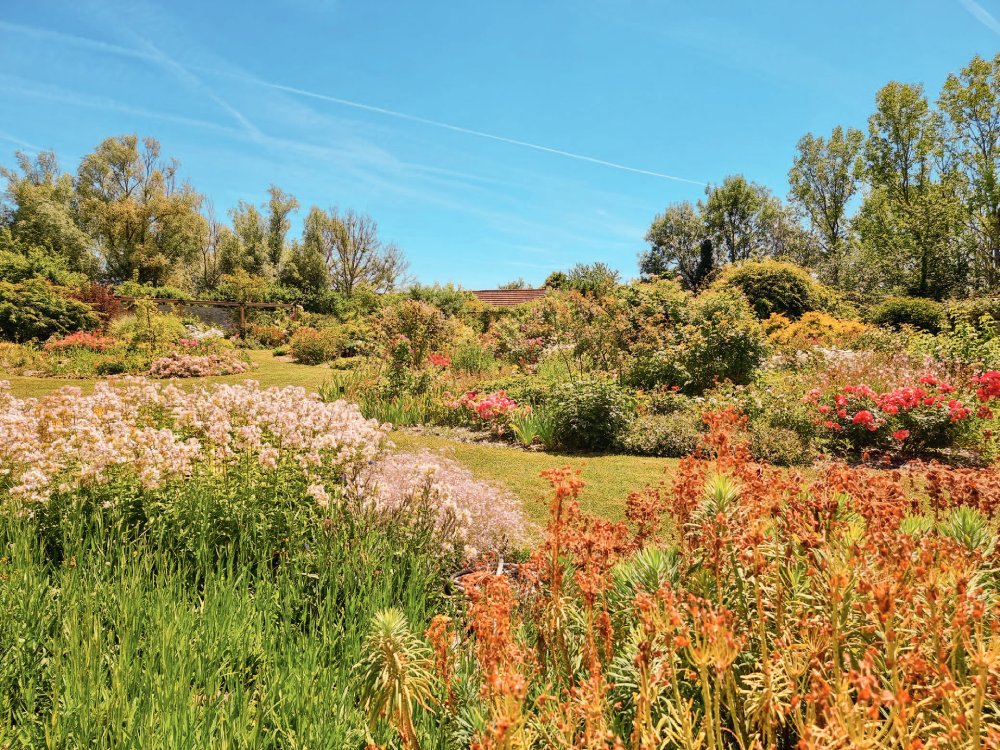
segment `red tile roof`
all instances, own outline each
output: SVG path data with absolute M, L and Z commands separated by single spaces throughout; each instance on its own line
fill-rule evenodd
M 495 307 L 510 307 L 536 300 L 542 298 L 546 292 L 546 288 L 536 289 L 490 290 L 475 290 L 471 292 L 478 300 Z

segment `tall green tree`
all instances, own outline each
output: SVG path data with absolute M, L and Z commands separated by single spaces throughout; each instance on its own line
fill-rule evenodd
M 680 276 L 685 287 L 692 290 L 698 290 L 711 274 L 714 264 L 714 248 L 700 208 L 686 201 L 669 205 L 663 213 L 655 217 L 645 237 L 651 247 L 639 256 L 639 272 L 645 277 L 659 277 Z
M 783 246 L 781 241 L 788 238 L 788 217 L 779 200 L 764 186 L 749 181 L 741 175 L 726 177 L 721 185 L 707 187 L 705 201 L 699 204 L 709 236 L 713 241 L 718 263 L 733 263 L 747 259 L 764 257 L 779 254 Z
M 224 274 L 231 274 L 241 271 L 254 276 L 265 276 L 269 269 L 268 234 L 267 219 L 254 204 L 240 200 L 235 208 L 228 210 L 233 230 L 220 245 L 221 254 L 220 265 Z
M 275 185 L 271 185 L 268 190 L 269 199 L 267 206 L 267 230 L 266 241 L 269 261 L 274 269 L 278 269 L 282 262 L 285 249 L 286 237 L 291 225 L 290 215 L 299 208 L 299 202 L 295 197 L 285 193 Z
M 869 134 L 860 168 L 870 187 L 855 223 L 861 238 L 867 278 L 877 280 L 891 289 L 921 296 L 942 296 L 962 286 L 965 271 L 957 242 L 961 221 L 961 207 L 957 191 L 957 174 L 946 161 L 941 115 L 930 108 L 921 86 L 892 82 L 879 91 L 876 97 L 876 110 L 869 120 Z
M 399 248 L 395 244 L 385 242 L 379 237 L 377 223 L 372 217 L 349 209 L 341 211 L 333 207 L 328 213 L 314 206 L 305 219 L 302 244 L 304 253 L 319 253 L 324 259 L 332 288 L 342 294 L 349 295 L 362 286 L 378 291 L 390 291 L 398 287 L 406 276 L 407 264 Z
M 206 221 L 199 212 L 203 198 L 188 185 L 177 183 L 177 161 L 162 159 L 159 141 L 148 137 L 141 140 L 135 135 L 124 135 L 106 139 L 81 161 L 77 175 L 77 190 L 82 224 L 97 242 L 105 272 L 113 281 L 132 279 L 155 285 L 164 284 L 174 270 L 192 259 L 206 230 Z
M 7 225 L 13 238 L 22 246 L 41 248 L 57 256 L 72 270 L 85 272 L 92 276 L 98 272 L 93 240 L 79 226 L 77 199 L 72 176 L 61 171 L 55 153 L 51 151 L 40 152 L 33 158 L 19 150 L 15 155 L 19 169 L 0 168 L 0 175 L 8 181 L 4 194 L 3 223 Z
M 848 251 L 850 223 L 847 207 L 859 187 L 854 168 L 864 146 L 864 134 L 856 129 L 836 126 L 828 139 L 807 134 L 798 142 L 792 168 L 788 174 L 791 202 L 807 216 L 816 240 L 814 246 L 819 257 L 807 264 L 816 267 L 834 285 L 840 285 L 845 257 Z
M 963 174 L 963 199 L 973 262 L 975 286 L 991 291 L 1000 290 L 1000 53 L 990 60 L 975 56 L 960 73 L 949 75 L 940 94 L 939 106 L 948 118 L 950 130 L 947 144 L 956 164 Z

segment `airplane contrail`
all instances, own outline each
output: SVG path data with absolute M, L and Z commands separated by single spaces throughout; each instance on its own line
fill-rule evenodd
M 186 69 L 151 45 L 145 50 L 112 44 L 82 36 L 0 21 L 0 29 L 87 48 L 95 51 L 140 59 L 167 66 L 204 90 L 217 103 L 233 115 L 248 132 L 259 137 L 259 131 L 242 113 L 212 91 L 199 79 L 193 78 L 187 70 L 197 70 L 231 78 L 274 90 L 331 103 L 444 130 L 516 146 L 627 172 L 678 182 L 703 186 L 705 182 L 657 171 L 627 165 L 546 145 L 529 142 L 368 104 L 273 82 L 242 73 L 231 72 L 203 66 L 189 65 Z M 968 7 L 975 0 L 960 0 Z
M 451 124 L 372 105 L 345 99 L 247 76 L 215 71 L 223 75 L 228 75 L 261 86 L 305 97 L 311 98 L 442 129 L 548 153 L 629 172 L 675 181 L 704 186 L 705 182 L 646 169 L 634 167 L 578 153 Z

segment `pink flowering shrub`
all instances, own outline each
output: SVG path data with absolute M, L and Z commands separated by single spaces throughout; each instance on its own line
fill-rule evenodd
M 50 339 L 43 347 L 44 351 L 52 353 L 78 349 L 82 349 L 97 352 L 102 352 L 112 347 L 117 343 L 115 339 L 90 332 L 79 331 L 56 339 Z
M 444 405 L 453 411 L 458 421 L 476 427 L 484 427 L 498 435 L 507 434 L 512 416 L 521 407 L 502 390 L 494 392 L 483 393 L 475 390 L 471 390 L 456 398 L 449 393 L 444 394 Z M 524 409 L 530 409 L 527 405 Z
M 70 495 L 90 486 L 107 484 L 117 479 L 136 481 L 147 490 L 156 490 L 175 480 L 194 476 L 234 479 L 236 469 L 261 473 L 283 472 L 282 481 L 270 480 L 272 485 L 288 490 L 295 481 L 311 487 L 309 493 L 318 504 L 328 503 L 338 487 L 380 457 L 388 446 L 385 427 L 363 417 L 356 406 L 340 400 L 327 404 L 301 387 L 261 389 L 254 380 L 238 385 L 220 385 L 192 393 L 141 378 L 125 378 L 119 381 L 98 381 L 92 394 L 84 395 L 79 388 L 67 387 L 40 399 L 19 399 L 10 395 L 6 382 L 0 386 L 0 502 L 45 503 L 55 494 Z
M 881 393 L 864 384 L 844 386 L 831 394 L 824 394 L 818 387 L 806 394 L 804 401 L 815 406 L 817 414 L 816 421 L 835 441 L 855 450 L 873 448 L 903 450 L 929 449 L 955 447 L 963 437 L 971 433 L 971 423 L 977 418 L 993 417 L 984 406 L 977 411 L 968 405 L 971 400 L 958 393 L 955 387 L 932 375 L 923 375 L 917 384 L 900 387 Z
M 1000 371 L 988 371 L 972 379 L 972 383 L 976 386 L 976 395 L 979 401 L 984 405 L 980 407 L 980 414 L 985 417 L 993 418 L 993 414 L 988 404 L 994 401 L 1000 401 Z
M 451 365 L 451 359 L 445 355 L 435 352 L 428 355 L 427 360 L 430 365 L 444 369 L 448 369 Z
M 253 368 L 253 364 L 231 355 L 210 354 L 202 355 L 191 355 L 174 352 L 166 356 L 156 359 L 151 363 L 148 374 L 152 377 L 161 379 L 216 376 L 245 373 Z M 196 347 L 198 342 L 193 342 Z
M 379 515 L 421 512 L 429 514 L 434 525 L 436 538 L 446 551 L 459 550 L 467 560 L 485 552 L 501 552 L 515 545 L 528 543 L 532 526 L 522 516 L 520 502 L 509 492 L 492 483 L 476 479 L 469 471 L 453 460 L 425 451 L 389 455 L 366 471 L 358 482 L 359 494 L 368 505 L 376 509 Z

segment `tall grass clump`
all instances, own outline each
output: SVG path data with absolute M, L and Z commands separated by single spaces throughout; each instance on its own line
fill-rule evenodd
M 326 403 L 295 388 L 261 390 L 254 384 L 215 387 L 191 393 L 139 379 L 99 384 L 91 396 L 69 388 L 43 399 L 16 399 L 0 388 L 0 732 L 0 747 L 190 748 L 195 747 L 354 747 L 392 742 L 394 729 L 373 720 L 360 700 L 363 674 L 354 668 L 368 652 L 369 626 L 383 610 L 391 610 L 421 634 L 437 611 L 451 611 L 450 577 L 468 555 L 463 507 L 481 487 L 457 484 L 447 470 L 430 482 L 426 462 L 388 462 L 385 430 L 345 402 Z M 520 525 L 519 509 L 509 504 L 508 513 L 474 540 L 485 553 Z M 413 729 L 431 746 L 446 746 L 446 729 L 419 715 Z

